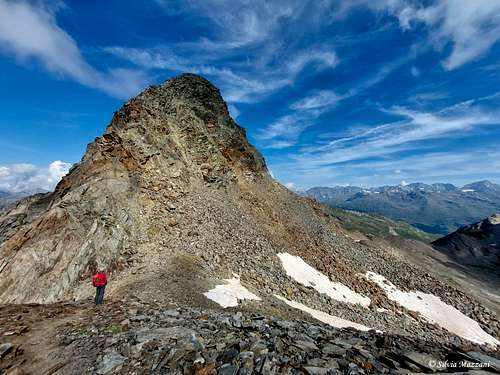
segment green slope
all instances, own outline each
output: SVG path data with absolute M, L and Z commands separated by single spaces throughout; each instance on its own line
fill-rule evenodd
M 355 211 L 350 211 L 329 206 L 325 206 L 326 212 L 337 219 L 343 228 L 349 231 L 357 231 L 368 237 L 375 237 L 389 240 L 397 238 L 417 240 L 428 243 L 434 240 L 438 237 L 420 230 L 404 222 L 390 220 L 381 216 L 367 214 Z

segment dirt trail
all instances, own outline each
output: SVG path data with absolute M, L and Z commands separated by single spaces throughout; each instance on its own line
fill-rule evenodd
M 79 303 L 81 304 L 21 305 L 8 305 L 0 307 L 0 343 L 4 348 L 11 347 L 1 355 L 0 368 L 0 374 L 49 374 L 68 373 L 68 366 L 72 368 L 75 364 L 70 351 L 61 350 L 61 343 L 59 339 L 59 332 L 63 326 L 72 326 L 80 324 L 94 307 L 89 303 Z

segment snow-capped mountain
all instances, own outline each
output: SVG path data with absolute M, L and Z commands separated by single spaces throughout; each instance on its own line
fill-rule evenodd
M 424 231 L 435 234 L 446 234 L 455 230 L 462 226 L 478 221 L 500 210 L 500 185 L 487 181 L 479 181 L 459 187 L 452 184 L 442 183 L 429 184 L 419 183 L 404 184 L 393 186 L 384 186 L 372 188 L 364 188 L 352 186 L 316 187 L 307 190 L 304 194 L 328 205 L 362 212 L 379 214 L 394 220 L 402 220 Z

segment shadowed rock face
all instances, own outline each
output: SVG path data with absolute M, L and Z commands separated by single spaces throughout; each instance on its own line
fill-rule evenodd
M 500 267 L 500 214 L 496 214 L 480 222 L 462 227 L 454 232 L 433 242 L 435 247 L 447 255 L 459 265 L 466 267 L 473 272 L 485 276 L 485 273 L 491 273 L 491 281 L 499 285 Z
M 85 278 L 96 267 L 110 270 L 123 268 L 126 256 L 140 239 L 143 198 L 151 190 L 176 198 L 189 185 L 208 185 L 220 188 L 241 179 L 269 180 L 264 158 L 247 142 L 244 130 L 232 120 L 218 89 L 202 77 L 186 74 L 149 88 L 126 104 L 116 113 L 103 135 L 90 144 L 80 163 L 73 167 L 57 186 L 55 192 L 23 200 L 0 217 L 0 301 L 9 302 L 33 301 L 46 302 L 62 298 L 72 285 Z

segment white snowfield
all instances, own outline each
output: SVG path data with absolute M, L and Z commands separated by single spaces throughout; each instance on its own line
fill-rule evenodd
M 499 341 L 490 335 L 483 331 L 477 322 L 462 313 L 452 306 L 445 303 L 437 296 L 418 291 L 412 292 L 404 292 L 400 290 L 383 276 L 372 272 L 367 272 L 365 275 L 368 279 L 374 282 L 385 291 L 389 299 L 397 302 L 402 306 L 412 311 L 419 312 L 428 322 L 437 324 L 450 332 L 473 342 L 481 344 L 489 344 L 495 346 L 500 345 Z
M 225 279 L 226 284 L 218 285 L 212 289 L 207 292 L 203 293 L 206 297 L 220 305 L 225 308 L 238 306 L 238 300 L 246 299 L 253 300 L 259 300 L 260 302 L 261 298 L 251 292 L 243 286 L 241 285 L 239 276 L 233 273 L 234 277 L 231 279 Z
M 357 293 L 341 283 L 331 281 L 328 277 L 307 264 L 302 258 L 286 253 L 279 253 L 278 255 L 287 274 L 289 276 L 299 283 L 307 287 L 312 287 L 320 293 L 326 294 L 331 298 L 338 301 L 354 304 L 359 304 L 365 307 L 369 307 L 371 299 Z
M 324 323 L 332 326 L 338 328 L 342 328 L 351 327 L 363 331 L 367 331 L 371 329 L 366 326 L 347 320 L 326 313 L 309 307 L 300 303 L 295 301 L 291 301 L 279 295 L 275 295 L 276 298 L 284 302 L 289 306 L 307 313 L 316 319 Z

